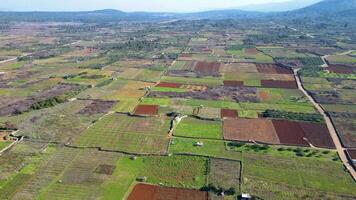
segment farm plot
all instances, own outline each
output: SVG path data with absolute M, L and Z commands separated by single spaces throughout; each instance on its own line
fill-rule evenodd
M 297 85 L 296 81 L 287 81 L 271 80 L 261 80 L 261 85 L 262 87 L 271 88 L 279 88 L 292 89 L 296 89 L 298 88 Z
M 222 86 L 220 87 L 210 87 L 203 91 L 178 92 L 150 92 L 149 96 L 147 97 L 156 98 L 183 98 L 194 99 L 215 100 L 224 100 L 238 102 L 258 102 L 257 97 L 257 92 L 255 88 L 243 87 L 226 87 Z
M 99 118 L 103 114 L 98 114 L 86 115 L 76 114 L 85 107 L 90 104 L 90 101 L 84 101 L 78 100 L 76 101 L 68 102 L 61 104 L 55 106 L 55 107 L 34 111 L 17 116 L 11 119 L 16 126 L 17 126 L 19 130 L 18 135 L 25 136 L 32 139 L 36 139 L 40 141 L 45 141 L 58 142 L 65 143 L 77 136 L 77 134 L 81 132 L 87 128 L 93 121 Z M 6 118 L 3 120 L 7 120 Z
M 296 123 L 290 121 L 280 120 L 273 120 L 273 124 L 280 140 L 280 143 L 283 144 L 293 145 L 308 146 L 308 142 L 305 139 L 306 137 L 304 133 L 302 128 Z
M 246 48 L 245 50 L 245 54 L 248 56 L 254 56 L 258 54 L 260 52 L 255 48 Z
M 144 82 L 136 81 L 128 81 L 125 85 L 116 91 L 113 91 L 112 93 L 105 96 L 102 98 L 109 100 L 120 100 L 130 98 L 135 98 L 139 99 L 140 97 L 144 96 L 146 92 L 145 88 L 148 87 L 150 87 L 154 85 L 153 83 Z
M 176 83 L 162 82 L 161 82 L 157 84 L 156 87 L 169 88 L 179 88 L 183 85 L 182 84 Z
M 158 114 L 158 112 L 159 106 L 157 105 L 138 105 L 135 110 L 134 113 L 134 115 L 149 116 L 154 116 Z
M 219 119 L 220 117 L 220 110 L 219 108 L 215 108 L 203 107 L 204 108 L 199 107 L 195 107 L 192 114 L 200 118 L 205 119 Z
M 336 117 L 332 117 L 332 120 L 337 130 L 338 134 L 341 139 L 343 146 L 351 148 L 356 148 L 356 120 L 355 122 L 354 118 Z
M 65 153 L 72 158 L 65 160 L 51 161 L 62 167 L 56 169 L 57 173 L 52 172 L 54 176 L 52 181 L 48 182 L 46 186 L 41 188 L 38 199 L 44 200 L 65 199 L 95 199 L 102 196 L 102 185 L 111 179 L 113 169 L 115 169 L 115 164 L 121 155 L 116 153 L 104 152 L 93 149 L 76 150 L 70 149 Z M 36 178 L 32 181 L 39 183 L 44 175 L 39 171 Z M 47 173 L 51 172 L 49 169 Z M 58 154 L 57 157 L 61 158 Z
M 356 63 L 356 58 L 348 55 L 332 55 L 327 57 L 327 61 L 331 64 L 351 64 Z
M 159 200 L 163 199 L 168 200 L 208 200 L 208 193 L 197 190 L 183 189 L 173 188 L 169 188 L 152 185 L 144 184 L 137 184 L 134 188 L 133 190 L 128 197 L 128 200 Z
M 258 71 L 256 67 L 256 64 L 250 63 L 231 63 L 229 64 L 221 65 L 221 70 L 223 74 L 236 73 L 257 73 Z
M 221 113 L 220 115 L 222 119 L 227 118 L 232 118 L 236 119 L 238 117 L 238 113 L 237 110 L 227 109 L 221 109 Z
M 194 68 L 194 72 L 199 76 L 219 76 L 220 74 L 220 63 L 216 62 L 203 62 L 199 61 L 195 63 Z
M 256 64 L 257 71 L 260 73 L 275 74 L 293 74 L 292 70 L 285 68 L 279 66 L 275 64 Z
M 343 170 L 343 165 L 338 161 L 323 160 L 312 158 L 292 158 L 288 156 L 279 156 L 251 153 L 253 154 L 245 154 L 244 159 L 244 164 L 243 191 L 254 194 L 264 199 L 325 199 L 329 197 L 332 199 L 353 199 L 355 195 L 353 181 L 349 174 Z
M 249 141 L 253 141 L 265 143 L 275 144 L 279 144 L 279 139 L 276 133 L 276 131 L 271 121 L 262 119 L 244 119 L 240 118 L 238 119 L 224 119 L 223 124 L 223 129 L 224 139 L 228 140 Z
M 206 173 L 208 165 L 208 159 L 203 157 L 195 156 L 191 156 L 176 155 L 168 157 L 164 156 L 154 156 L 142 157 L 142 166 L 141 170 L 138 175 L 138 177 L 146 177 L 148 183 L 159 184 L 171 187 L 188 188 L 192 188 L 199 189 L 206 184 Z
M 73 144 L 84 147 L 100 147 L 107 150 L 130 152 L 131 153 L 136 153 L 149 154 L 147 153 L 160 154 L 165 153 L 168 145 L 168 132 L 170 125 L 170 120 L 165 117 L 137 117 L 116 113 L 107 116 L 97 122 L 83 133 Z
M 233 188 L 237 191 L 239 190 L 241 169 L 241 163 L 238 161 L 224 159 L 212 158 L 209 161 L 208 183 L 212 184 L 219 188 L 221 187 L 225 189 Z
M 5 116 L 19 114 L 23 112 L 30 110 L 28 109 L 33 109 L 36 105 L 49 99 L 58 98 L 57 101 L 59 101 L 58 99 L 62 98 L 66 98 L 67 96 L 71 96 L 71 93 L 75 93 L 80 91 L 84 88 L 82 86 L 70 84 L 58 84 L 58 85 L 39 93 L 32 96 L 30 96 L 22 100 L 19 100 L 7 105 L 0 107 L 0 116 Z
M 197 138 L 203 138 L 220 139 L 222 138 L 221 127 L 222 129 L 221 122 L 219 121 L 207 120 L 203 120 L 191 117 L 187 117 L 189 118 L 184 118 L 177 126 L 174 131 L 174 136 L 188 137 Z
M 227 87 L 240 87 L 244 86 L 244 82 L 242 81 L 232 81 L 226 80 L 224 81 L 223 82 L 224 86 Z
M 79 112 L 77 113 L 80 114 L 89 115 L 101 113 L 106 113 L 118 102 L 114 101 L 109 101 L 93 100 L 90 104 L 85 107 Z
M 310 142 L 310 144 L 317 147 L 333 149 L 335 147 L 332 140 L 327 128 L 325 124 L 321 124 L 305 122 L 296 122 L 281 120 L 273 120 L 273 124 L 276 130 L 278 136 L 280 140 L 281 144 L 297 145 L 304 146 L 308 146 Z
M 229 151 L 227 150 L 225 145 L 225 141 L 221 140 L 202 139 L 174 137 L 170 145 L 169 150 L 170 153 L 181 154 L 189 154 L 213 157 L 225 158 L 229 159 L 240 160 L 242 159 L 242 152 Z M 203 144 L 203 146 L 196 146 L 197 142 L 199 142 Z
M 332 64 L 327 67 L 327 70 L 332 73 L 343 74 L 352 74 L 356 73 L 356 67 L 352 67 L 343 65 L 338 65 Z

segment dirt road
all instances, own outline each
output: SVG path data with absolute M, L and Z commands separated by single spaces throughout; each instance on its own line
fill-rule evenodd
M 335 128 L 333 124 L 323 108 L 312 98 L 304 88 L 298 74 L 299 69 L 295 69 L 294 71 L 294 75 L 296 79 L 298 85 L 298 89 L 302 91 L 307 97 L 309 100 L 323 117 L 324 117 L 326 124 L 330 134 L 335 145 L 340 158 L 344 165 L 350 173 L 354 180 L 356 181 L 356 172 L 349 162 L 345 153 L 345 149 L 342 145 Z

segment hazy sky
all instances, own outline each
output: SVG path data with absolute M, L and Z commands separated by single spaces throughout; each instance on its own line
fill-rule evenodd
M 234 7 L 251 4 L 260 4 L 272 2 L 284 2 L 289 0 L 0 0 L 0 9 L 4 10 L 19 11 L 57 11 L 86 10 L 94 10 L 111 8 L 112 9 L 117 9 L 125 11 L 159 11 L 182 12 L 197 11 L 213 9 Z

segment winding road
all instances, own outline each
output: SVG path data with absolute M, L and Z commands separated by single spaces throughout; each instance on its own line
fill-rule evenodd
M 301 80 L 298 74 L 299 69 L 295 69 L 294 71 L 294 75 L 296 79 L 298 87 L 298 89 L 302 91 L 307 97 L 317 110 L 324 118 L 325 121 L 331 137 L 334 143 L 340 158 L 344 165 L 350 173 L 354 180 L 355 182 L 356 180 L 356 172 L 350 163 L 345 152 L 345 147 L 344 149 L 339 138 L 336 130 L 330 118 L 326 113 L 324 109 L 319 105 L 305 89 L 302 84 Z

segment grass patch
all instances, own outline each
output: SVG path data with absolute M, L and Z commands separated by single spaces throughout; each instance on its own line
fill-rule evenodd
M 143 164 L 144 166 L 140 173 L 139 173 L 141 177 L 147 177 L 147 182 L 158 184 L 162 184 L 166 186 L 185 188 L 194 188 L 199 189 L 205 185 L 207 166 L 207 159 L 203 157 L 191 156 L 184 156 L 176 155 L 178 156 L 162 157 L 143 157 Z
M 184 118 L 177 126 L 174 132 L 174 135 L 177 136 L 191 137 L 198 138 L 220 139 L 222 138 L 222 126 L 220 121 L 216 121 L 202 120 L 190 117 L 188 118 Z

